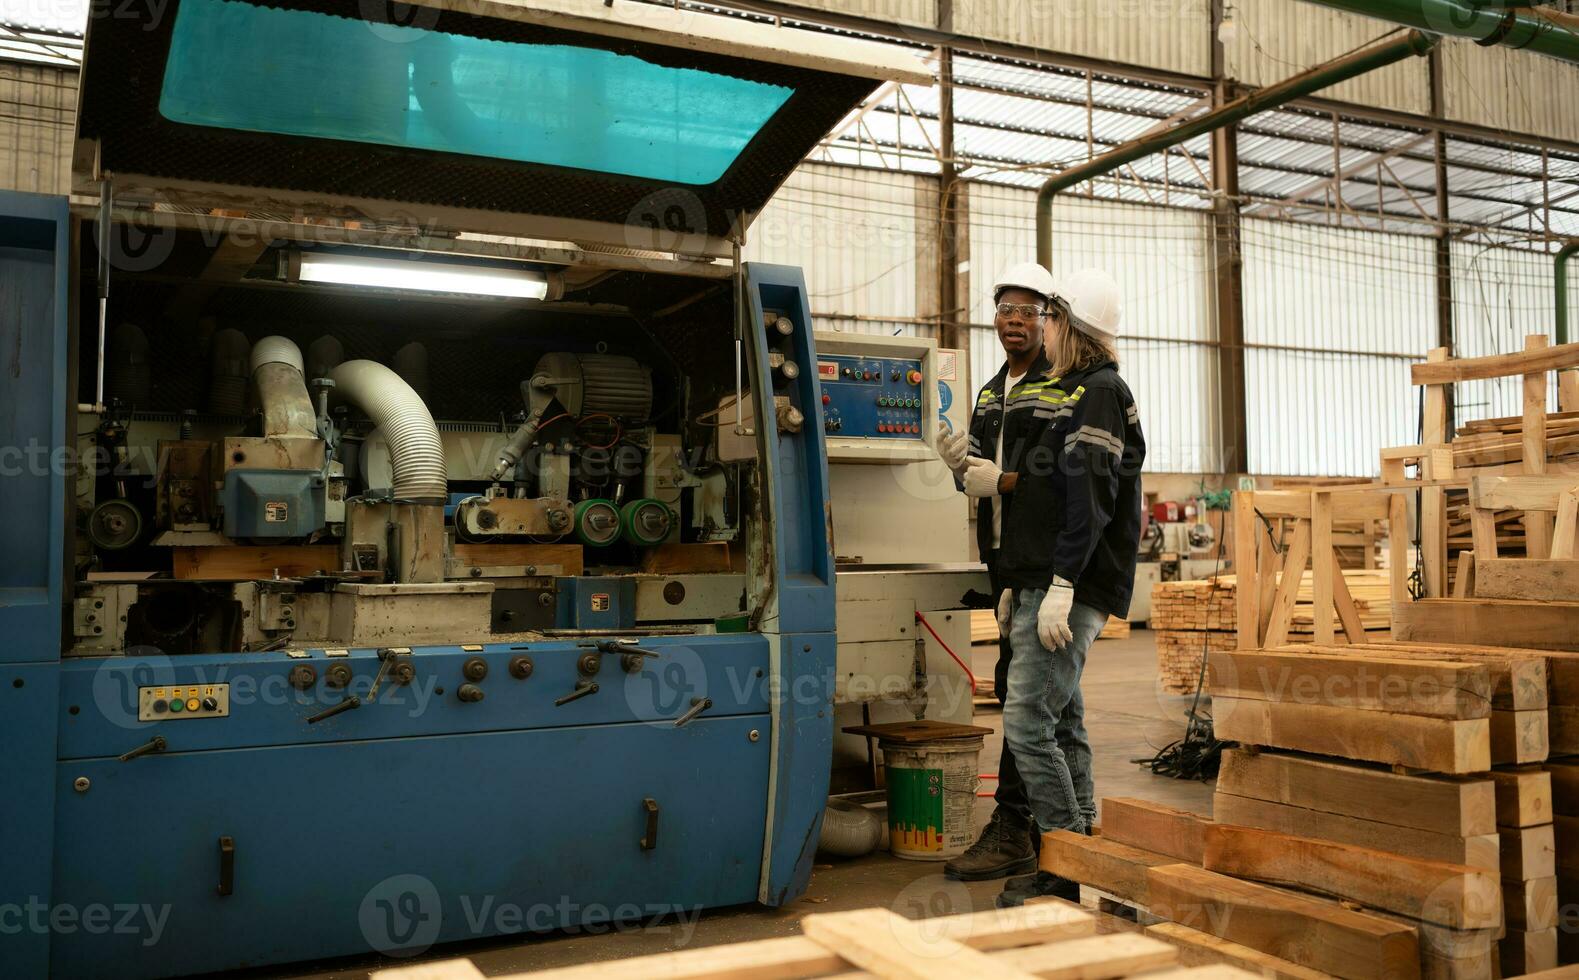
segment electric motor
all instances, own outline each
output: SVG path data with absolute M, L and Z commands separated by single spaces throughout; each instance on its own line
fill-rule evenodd
M 621 355 L 558 352 L 544 355 L 535 366 L 532 376 L 545 378 L 556 387 L 557 397 L 571 415 L 579 417 L 601 413 L 632 422 L 643 422 L 649 417 L 653 401 L 651 369 L 631 357 Z

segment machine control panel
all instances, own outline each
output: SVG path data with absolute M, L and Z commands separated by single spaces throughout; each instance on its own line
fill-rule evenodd
M 162 721 L 195 718 L 227 717 L 230 712 L 228 683 L 205 683 L 186 685 L 149 686 L 139 687 L 139 721 Z
M 818 360 L 818 372 L 826 433 L 843 437 L 924 441 L 926 426 L 922 363 L 919 359 L 842 355 L 821 355 Z

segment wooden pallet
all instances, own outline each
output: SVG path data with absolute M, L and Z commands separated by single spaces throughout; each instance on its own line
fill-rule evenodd
M 764 977 L 780 980 L 836 974 L 843 980 L 876 976 L 893 980 L 956 980 L 963 977 L 989 977 L 1024 980 L 1035 977 L 1086 980 L 1128 977 L 1144 973 L 1148 980 L 1249 980 L 1258 975 L 1225 964 L 1181 969 L 1176 945 L 1131 931 L 1098 935 L 1095 914 L 1059 900 L 1040 900 L 1016 909 L 1002 909 L 916 921 L 879 908 L 805 916 L 801 921 L 802 935 L 717 946 L 512 975 L 542 980 L 727 980 Z M 470 960 L 458 959 L 375 971 L 373 980 L 480 980 L 484 975 Z

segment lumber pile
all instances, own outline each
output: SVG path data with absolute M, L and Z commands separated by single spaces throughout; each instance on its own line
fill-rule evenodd
M 1494 466 L 1524 463 L 1524 453 L 1522 436 L 1523 416 L 1470 421 L 1459 427 L 1451 442 L 1455 472 L 1470 467 Z M 1579 412 L 1546 413 L 1545 420 L 1546 461 L 1579 463 Z
M 1200 674 L 1202 658 L 1207 652 L 1233 650 L 1237 645 L 1236 575 L 1224 574 L 1207 579 L 1157 583 L 1152 590 L 1152 614 L 1148 626 L 1156 632 L 1159 671 L 1164 691 L 1174 694 L 1192 694 Z M 1342 572 L 1366 632 L 1379 640 L 1390 637 L 1391 592 L 1388 572 L 1346 569 Z M 1312 642 L 1314 630 L 1313 578 L 1304 576 L 1290 619 L 1290 639 L 1295 642 Z
M 1341 759 L 1226 752 L 1214 802 L 1216 820 L 1497 871 L 1506 929 L 1498 948 L 1503 976 L 1514 976 L 1557 965 L 1556 898 L 1558 857 L 1548 755 L 1579 751 L 1569 740 L 1568 717 L 1554 702 L 1579 696 L 1579 656 L 1548 651 L 1458 644 L 1381 643 L 1326 647 L 1297 646 L 1213 656 L 1208 670 L 1215 687 L 1214 719 L 1218 736 Z M 1485 760 L 1495 765 L 1482 780 L 1442 782 L 1419 771 L 1465 775 L 1486 769 Z M 1471 747 L 1463 740 L 1468 723 L 1487 726 Z M 1391 765 L 1408 771 L 1380 771 L 1373 764 Z M 1578 833 L 1572 843 L 1579 866 Z
M 1097 915 L 1068 903 L 1048 899 L 1025 906 L 914 921 L 880 908 L 807 915 L 800 921 L 803 934 L 510 975 L 541 980 L 717 980 L 727 977 L 769 976 L 779 978 L 820 977 L 835 973 L 843 980 L 872 977 L 941 980 L 963 977 L 1001 977 L 1010 980 L 1030 980 L 1035 977 L 1096 980 L 1144 975 L 1150 980 L 1251 980 L 1259 974 L 1225 965 L 1182 967 L 1177 947 L 1161 938 L 1128 931 L 1100 932 Z M 458 959 L 374 971 L 374 980 L 480 980 L 484 975 L 470 960 Z
M 1044 835 L 1040 866 L 1146 913 L 1147 934 L 1178 945 L 1185 962 L 1230 962 L 1269 976 L 1299 978 L 1493 977 L 1493 942 L 1503 920 L 1495 840 L 1480 866 L 1400 855 L 1381 849 L 1231 823 L 1220 812 L 1216 820 L 1137 799 L 1105 799 L 1100 836 L 1090 838 L 1062 831 Z M 1467 815 L 1489 825 L 1492 800 L 1489 783 L 1425 779 L 1439 803 L 1461 786 L 1465 803 L 1480 807 Z M 1262 792 L 1321 790 L 1310 782 L 1280 780 L 1274 772 Z M 1409 787 L 1393 787 L 1392 803 L 1401 810 Z M 1439 825 L 1448 823 L 1445 813 L 1436 810 Z

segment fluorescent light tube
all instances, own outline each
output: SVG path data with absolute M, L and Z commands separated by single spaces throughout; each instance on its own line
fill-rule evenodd
M 533 270 L 457 264 L 426 260 L 419 261 L 348 254 L 305 252 L 300 255 L 299 281 L 431 292 L 514 298 L 543 299 L 547 293 L 546 274 Z

